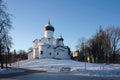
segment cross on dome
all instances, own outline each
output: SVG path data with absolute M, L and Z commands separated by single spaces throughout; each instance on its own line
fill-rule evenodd
M 48 21 L 48 24 L 50 24 L 50 18 Z
M 47 31 L 53 31 L 54 32 L 55 31 L 54 27 L 50 24 L 50 18 L 47 25 L 45 25 L 44 30 Z

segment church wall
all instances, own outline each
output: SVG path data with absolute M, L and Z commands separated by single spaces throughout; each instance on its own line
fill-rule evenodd
M 52 48 L 48 48 L 48 46 L 44 46 L 46 45 L 42 46 L 41 50 L 39 51 L 40 53 L 40 58 L 53 58 L 54 56 L 54 50 Z M 42 50 L 42 55 L 41 53 Z
M 34 60 L 35 58 L 35 49 L 33 47 L 33 55 L 32 56 Z
M 44 45 L 40 45 L 39 48 L 39 58 L 44 58 L 46 56 L 46 52 L 48 52 L 44 50 L 46 50 Z
M 38 59 L 39 59 L 39 49 L 37 48 L 35 48 L 35 58 Z
M 57 48 L 55 51 L 55 58 L 64 59 L 70 59 L 70 56 L 68 54 L 68 49 L 61 48 Z
M 39 47 L 36 48 L 33 50 L 33 58 L 37 58 L 38 59 L 38 58 L 59 58 L 59 59 L 69 59 L 71 57 L 68 55 L 68 49 L 65 46 L 64 47 L 57 47 L 56 49 L 53 49 L 53 47 L 46 44 L 46 45 L 39 45 Z M 42 51 L 42 52 L 41 51 Z M 34 55 L 35 54 L 35 55 Z M 35 57 L 34 57 L 35 56 Z
M 33 51 L 32 51 L 28 53 L 28 59 L 33 59 Z
M 54 58 L 65 59 L 69 59 L 70 57 L 68 54 L 68 49 L 67 48 L 59 47 L 55 49 L 52 49 L 54 48 L 47 46 L 49 45 L 43 45 L 39 46 L 39 48 L 35 48 L 35 58 Z
M 50 49 L 49 47 L 48 52 L 47 54 L 49 58 L 53 58 L 54 56 L 54 51 L 51 47 Z
M 49 44 L 50 45 L 55 45 L 56 43 L 54 37 L 50 38 L 42 38 L 39 43 L 41 45 Z

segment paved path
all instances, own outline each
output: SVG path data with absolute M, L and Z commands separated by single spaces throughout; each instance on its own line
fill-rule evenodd
M 0 80 L 3 78 L 9 78 L 13 77 L 22 76 L 24 75 L 25 77 L 25 75 L 37 73 L 45 72 L 47 71 L 37 70 L 32 70 L 21 68 L 12 68 L 15 69 L 20 69 L 25 71 L 23 72 L 18 72 L 5 74 L 0 74 Z
M 107 78 L 93 77 L 89 77 L 91 76 L 87 77 L 85 76 L 71 75 L 59 73 L 50 73 L 42 72 L 44 73 L 40 73 L 26 74 L 28 75 L 25 74 L 21 75 L 21 74 L 18 76 L 19 75 L 15 76 L 14 76 L 6 78 L 1 78 L 0 80 L 120 80 L 120 78 Z
M 66 73 L 54 73 L 42 71 L 32 70 L 24 69 L 27 71 L 23 72 L 8 74 L 3 74 L 1 75 L 0 73 L 0 80 L 120 80 L 120 78 L 106 78 L 96 77 L 86 76 L 88 77 L 84 76 L 77 75 Z

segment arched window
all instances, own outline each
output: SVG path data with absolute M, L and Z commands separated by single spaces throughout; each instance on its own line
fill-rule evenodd
M 59 55 L 58 51 L 57 54 L 58 55 Z
M 48 54 L 51 55 L 51 52 Z

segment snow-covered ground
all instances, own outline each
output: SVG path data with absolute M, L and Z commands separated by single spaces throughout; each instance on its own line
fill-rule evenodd
M 89 63 L 79 62 L 71 60 L 64 60 L 48 59 L 36 59 L 32 60 L 25 60 L 17 62 L 12 64 L 12 67 L 16 67 L 23 68 L 38 70 L 44 70 L 48 72 L 61 72 L 61 69 L 64 68 L 70 68 L 70 71 L 67 71 L 64 73 L 76 75 L 91 76 L 96 76 L 111 77 L 120 77 L 120 66 L 118 63 L 117 65 L 111 64 L 112 65 L 101 64 Z M 85 70 L 85 66 L 86 64 L 86 68 Z

